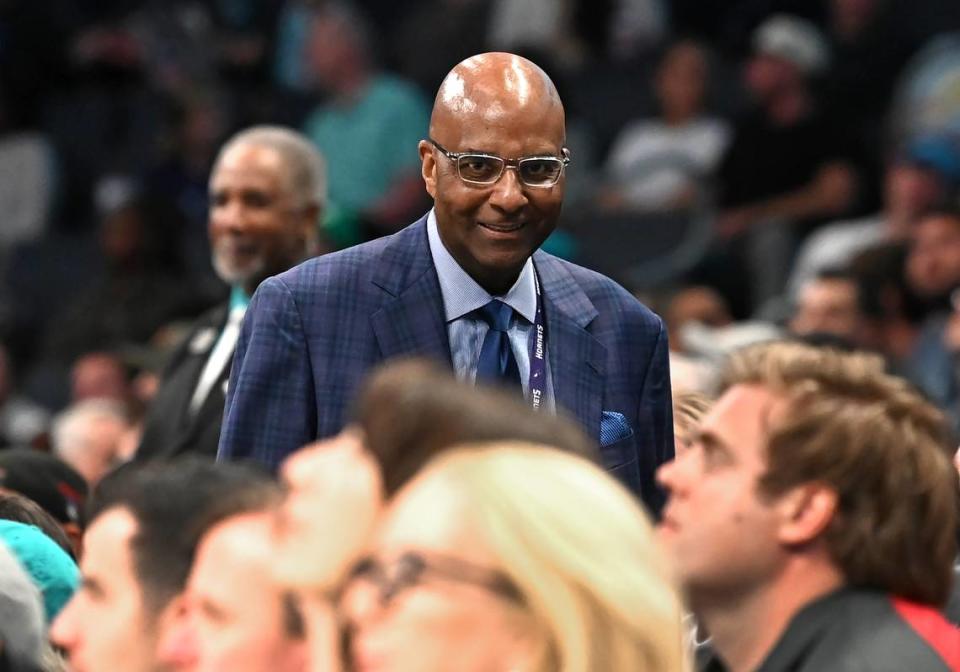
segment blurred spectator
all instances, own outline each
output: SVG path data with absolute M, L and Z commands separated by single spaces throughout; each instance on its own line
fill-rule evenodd
M 305 56 L 310 23 L 314 12 L 315 0 L 286 0 L 278 18 L 276 44 L 276 51 L 274 57 L 274 78 L 282 91 L 292 91 L 303 95 L 313 88 Z
M 12 92 L 3 88 L 2 77 L 0 77 L 0 209 L 4 214 L 4 221 L 0 231 L 0 262 L 5 262 L 5 258 L 15 244 L 34 240 L 46 233 L 54 203 L 58 178 L 58 168 L 54 146 L 47 135 L 37 130 L 31 130 L 18 127 L 14 112 L 8 109 L 9 105 L 8 98 Z
M 827 116 L 811 87 L 811 78 L 825 70 L 830 58 L 823 36 L 813 25 L 793 16 L 777 15 L 768 19 L 753 32 L 754 52 L 744 71 L 746 86 L 757 104 L 754 111 L 737 123 L 728 149 L 718 169 L 720 211 L 716 230 L 723 241 L 751 232 L 744 242 L 743 238 L 725 254 L 734 256 L 717 270 L 716 284 L 724 288 L 738 318 L 749 314 L 744 299 L 755 307 L 781 292 L 797 235 L 816 223 L 855 211 L 860 180 L 855 162 L 859 152 L 836 119 Z M 747 270 L 747 277 L 730 270 L 740 265 Z
M 427 133 L 429 108 L 419 91 L 409 83 L 378 70 L 371 51 L 372 36 L 362 18 L 346 4 L 330 0 L 310 20 L 306 56 L 311 76 L 329 98 L 314 110 L 304 125 L 304 131 L 331 161 L 329 180 L 330 210 L 327 220 L 329 235 L 339 247 L 347 246 L 363 239 L 393 232 L 417 217 L 428 207 L 420 175 L 420 161 L 416 145 Z
M 669 15 L 669 0 L 614 0 L 608 4 L 612 5 L 608 21 L 609 55 L 620 60 L 644 55 L 662 42 L 667 34 Z M 599 3 L 581 3 L 581 8 Z
M 101 219 L 97 238 L 103 259 L 102 269 L 61 313 L 53 318 L 43 354 L 43 365 L 47 368 L 44 384 L 54 387 L 63 385 L 58 373 L 83 353 L 106 350 L 130 343 L 145 343 L 164 324 L 181 315 L 192 314 L 208 303 L 206 297 L 197 297 L 184 273 L 176 252 L 175 232 L 180 228 L 175 211 L 163 203 L 138 193 L 138 187 L 125 178 L 102 180 L 98 195 Z
M 4 544 L 0 543 L 0 668 L 13 672 L 39 672 L 43 670 L 42 663 L 46 627 L 40 593 L 14 555 Z
M 760 222 L 771 219 L 806 220 L 840 214 L 852 206 L 856 195 L 857 177 L 851 158 L 850 144 L 834 120 L 826 117 L 813 92 L 810 79 L 828 68 L 830 56 L 823 37 L 815 26 L 795 17 L 778 15 L 767 20 L 755 31 L 753 39 L 754 53 L 745 68 L 745 82 L 758 107 L 755 113 L 737 124 L 728 150 L 719 168 L 721 206 L 725 208 L 719 223 L 720 235 L 733 236 Z
M 48 412 L 38 405 L 26 398 L 17 394 L 14 376 L 6 348 L 0 343 L 0 447 L 12 445 L 29 445 L 44 441 L 44 436 L 49 426 L 50 416 Z
M 0 487 L 0 520 L 16 522 L 37 528 L 69 556 L 72 560 L 76 561 L 77 551 L 63 529 L 54 518 L 35 501 L 23 495 Z
M 230 85 L 238 87 L 265 83 L 269 78 L 272 65 L 277 22 L 286 2 L 260 2 L 256 0 L 204 0 L 203 4 L 213 27 L 213 53 L 220 77 Z
M 0 452 L 0 487 L 25 496 L 40 506 L 60 525 L 70 542 L 74 557 L 80 557 L 80 542 L 83 526 L 83 513 L 88 492 L 88 485 L 82 476 L 63 461 L 47 453 L 27 448 L 12 448 Z
M 211 527 L 199 542 L 185 590 L 187 615 L 169 629 L 160 644 L 159 659 L 176 670 L 187 672 L 261 672 L 267 670 L 278 672 L 308 672 L 312 669 L 329 669 L 318 660 L 311 669 L 305 638 L 303 617 L 291 594 L 282 590 L 273 578 L 272 565 L 275 557 L 272 533 L 273 521 L 272 508 L 280 492 L 276 489 L 258 505 L 256 501 Z
M 80 578 L 77 566 L 66 550 L 62 548 L 38 527 L 9 520 L 0 520 L 0 542 L 10 549 L 30 576 L 42 595 L 47 624 L 52 622 L 71 598 L 79 586 Z
M 670 337 L 669 348 L 671 386 L 674 394 L 689 392 L 705 392 L 711 387 L 716 365 L 709 356 L 689 347 L 685 340 L 689 325 L 698 325 L 705 328 L 721 330 L 734 324 L 727 302 L 718 292 L 708 286 L 692 285 L 677 290 L 670 298 L 663 313 Z
M 904 375 L 913 382 L 942 410 L 949 420 L 955 436 L 960 438 L 960 311 L 956 295 L 953 310 L 932 315 L 925 320 L 911 355 L 904 368 Z
M 162 382 L 148 410 L 137 456 L 143 459 L 166 457 L 190 451 L 213 457 L 216 453 L 231 363 L 242 320 L 253 293 L 267 276 L 278 274 L 320 252 L 317 226 L 326 204 L 326 168 L 323 158 L 304 136 L 283 127 L 257 126 L 235 134 L 221 149 L 209 180 L 210 202 L 208 227 L 213 267 L 218 277 L 232 288 L 230 299 L 199 317 L 172 354 L 162 374 Z
M 821 228 L 809 237 L 799 251 L 788 284 L 789 291 L 793 296 L 804 283 L 817 275 L 819 271 L 829 268 L 838 268 L 850 261 L 856 253 L 878 243 L 902 241 L 910 237 L 915 222 L 931 208 L 944 204 L 960 184 L 960 147 L 955 146 L 955 139 L 943 136 L 925 136 L 912 141 L 888 164 L 884 180 L 883 209 L 874 215 L 855 220 L 837 222 Z
M 204 532 L 234 510 L 226 505 L 245 501 L 250 492 L 271 483 L 265 474 L 237 465 L 213 465 L 204 460 L 182 460 L 166 464 L 130 466 L 111 475 L 96 490 L 89 509 L 90 523 L 84 537 L 84 553 L 81 563 L 82 583 L 78 592 L 51 627 L 50 640 L 66 652 L 72 670 L 122 670 L 126 672 L 153 672 L 164 668 L 157 663 L 158 645 L 164 633 L 183 614 L 182 594 L 198 542 Z
M 904 374 L 921 388 L 945 413 L 951 421 L 953 428 L 960 437 L 960 335 L 957 314 L 957 289 L 960 285 L 960 270 L 956 267 L 960 260 L 960 211 L 953 209 L 933 211 L 917 224 L 912 246 L 907 258 L 907 274 L 910 285 L 924 300 L 924 306 L 927 312 L 910 355 L 904 364 Z
M 549 670 L 650 670 L 677 672 L 683 668 L 681 608 L 646 518 L 634 497 L 610 476 L 583 459 L 542 446 L 506 443 L 470 446 L 440 456 L 393 499 L 369 545 L 369 554 L 359 560 L 342 591 L 341 610 L 347 624 L 352 667 L 367 668 L 379 660 L 389 660 L 393 666 L 432 672 L 447 670 L 453 657 L 464 670 L 508 669 Z
M 853 347 L 865 345 L 865 317 L 861 311 L 857 281 L 853 274 L 843 271 L 824 271 L 804 285 L 800 291 L 796 307 L 788 323 L 789 332 L 799 336 L 826 335 L 836 337 Z
M 216 153 L 230 122 L 228 100 L 223 97 L 205 92 L 186 96 L 183 100 L 170 101 L 166 137 L 159 163 L 148 170 L 144 180 L 144 190 L 157 198 L 174 205 L 181 218 L 183 229 L 178 236 L 179 252 L 195 282 L 203 282 L 200 291 L 219 292 L 223 287 L 210 272 L 210 246 L 206 231 L 207 212 L 209 203 L 208 178 Z
M 695 41 L 686 40 L 675 43 L 667 50 L 657 69 L 654 85 L 660 108 L 659 118 L 633 122 L 622 131 L 611 148 L 606 168 L 607 184 L 601 195 L 601 205 L 607 209 L 624 210 L 665 210 L 686 209 L 706 203 L 709 181 L 728 140 L 729 130 L 724 121 L 705 115 L 704 100 L 709 73 L 708 57 L 704 47 Z
M 732 357 L 724 376 L 723 394 L 702 422 L 699 439 L 688 452 L 660 468 L 660 479 L 671 493 L 659 531 L 695 614 L 710 635 L 714 655 L 703 670 L 796 670 L 826 672 L 852 669 L 941 671 L 955 666 L 959 634 L 939 613 L 949 594 L 956 551 L 957 481 L 943 417 L 905 381 L 884 373 L 882 359 L 871 355 L 849 355 L 799 344 L 781 343 L 753 348 Z
M 94 352 L 83 355 L 75 361 L 71 369 L 71 403 L 77 403 L 93 399 L 107 399 L 125 405 L 131 403 L 131 392 L 127 369 L 116 355 L 104 352 Z
M 583 48 L 576 36 L 573 23 L 575 0 L 492 0 L 486 43 L 490 50 L 512 52 L 534 49 L 554 54 L 558 62 L 574 65 L 581 61 Z
M 921 324 L 926 312 L 927 305 L 912 289 L 906 279 L 905 267 L 908 251 L 905 243 L 886 243 L 869 248 L 857 254 L 851 261 L 849 269 L 857 279 L 859 303 L 865 319 L 866 327 L 861 345 L 866 349 L 882 353 L 895 371 L 900 371 L 915 348 Z
M 120 452 L 120 441 L 128 427 L 127 411 L 122 404 L 106 399 L 90 399 L 72 405 L 55 418 L 52 430 L 52 449 L 54 454 L 78 472 L 92 489 L 104 475 L 123 462 Z
M 670 337 L 670 348 L 672 352 L 683 353 L 688 351 L 682 335 L 687 324 L 695 322 L 709 327 L 718 328 L 728 326 L 734 322 L 727 304 L 721 295 L 710 287 L 702 286 L 688 286 L 675 292 L 669 300 L 664 315 Z
M 947 310 L 950 306 L 950 293 L 960 285 L 960 210 L 942 210 L 933 212 L 920 219 L 912 232 L 909 251 L 906 262 L 906 273 L 909 284 L 915 293 L 927 302 L 930 310 Z

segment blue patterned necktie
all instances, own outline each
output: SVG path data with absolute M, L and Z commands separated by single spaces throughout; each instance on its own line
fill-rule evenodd
M 508 335 L 513 309 L 508 305 L 495 299 L 474 312 L 489 325 L 489 329 L 483 341 L 478 362 L 477 382 L 499 383 L 519 390 L 521 386 L 518 364 L 511 348 Z

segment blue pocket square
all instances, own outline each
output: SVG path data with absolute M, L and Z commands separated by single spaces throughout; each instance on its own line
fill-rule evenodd
M 599 440 L 601 446 L 606 446 L 627 438 L 633 435 L 633 431 L 626 417 L 621 413 L 609 411 L 602 411 Z

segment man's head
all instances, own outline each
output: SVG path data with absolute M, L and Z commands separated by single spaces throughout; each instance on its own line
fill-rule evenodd
M 218 155 L 210 180 L 209 233 L 213 250 L 213 267 L 224 282 L 240 286 L 250 295 L 265 278 L 284 271 L 318 252 L 318 222 L 326 201 L 325 164 L 318 151 L 304 136 L 283 127 L 257 126 L 240 132 L 227 142 Z
M 314 81 L 323 89 L 335 95 L 347 89 L 373 65 L 372 40 L 370 28 L 361 14 L 349 4 L 335 0 L 325 2 L 313 12 L 308 24 L 307 43 L 305 53 L 305 62 Z
M 823 273 L 803 286 L 800 291 L 796 308 L 789 324 L 790 331 L 799 336 L 818 335 L 827 335 L 839 337 L 852 345 L 861 342 L 864 317 L 860 308 L 858 284 L 853 274 L 840 271 L 829 271 Z
M 271 565 L 275 558 L 272 540 L 273 516 L 268 509 L 231 516 L 212 527 L 200 541 L 187 584 L 186 599 L 188 614 L 177 628 L 170 629 L 159 654 L 179 671 L 214 672 L 221 670 L 258 672 L 269 669 L 278 672 L 307 672 L 307 660 L 304 628 L 301 615 L 290 594 L 281 590 L 273 579 Z
M 944 204 L 960 183 L 960 156 L 955 139 L 946 136 L 932 135 L 923 135 L 909 142 L 901 151 L 894 155 L 887 166 L 884 178 L 884 207 L 889 236 L 900 240 L 908 236 L 915 221 L 931 210 Z
M 703 46 L 694 40 L 685 39 L 677 42 L 668 49 L 658 65 L 655 81 L 656 93 L 664 117 L 669 120 L 686 121 L 700 115 L 703 109 L 709 72 L 708 56 Z
M 930 300 L 943 299 L 960 285 L 960 210 L 944 209 L 931 212 L 917 221 L 911 234 L 910 246 L 906 262 L 906 275 L 911 288 L 920 296 Z
M 52 517 L 69 539 L 75 558 L 80 556 L 83 522 L 82 515 L 88 492 L 88 486 L 83 477 L 63 461 L 48 453 L 28 448 L 11 448 L 0 452 L 0 489 L 23 495 L 39 505 Z
M 808 79 L 822 72 L 829 63 L 829 50 L 825 39 L 817 27 L 805 20 L 794 16 L 779 14 L 769 18 L 757 27 L 752 36 L 753 56 L 748 62 L 745 73 L 747 89 L 763 104 L 779 98 L 784 93 L 806 88 Z
M 419 148 L 426 190 L 434 198 L 437 223 L 443 244 L 466 272 L 492 294 L 503 294 L 512 286 L 525 262 L 555 228 L 561 210 L 565 170 L 555 162 L 566 159 L 564 110 L 556 89 L 544 71 L 526 59 L 506 53 L 488 53 L 469 58 L 456 66 L 445 78 L 437 94 L 430 123 L 430 140 L 421 141 Z M 508 161 L 498 179 L 489 160 L 453 157 L 463 153 L 499 157 Z M 550 161 L 529 161 L 520 166 L 512 162 L 527 158 L 546 158 Z
M 121 403 L 126 403 L 130 396 L 130 388 L 127 371 L 120 359 L 116 355 L 105 352 L 92 352 L 79 357 L 74 363 L 71 369 L 71 400 L 76 403 L 92 399 L 111 399 Z
M 52 446 L 54 455 L 65 462 L 85 479 L 91 488 L 108 472 L 122 462 L 121 439 L 129 426 L 126 409 L 120 403 L 105 399 L 92 399 L 72 405 L 55 419 L 52 430 Z
M 733 356 L 726 373 L 723 394 L 703 420 L 693 448 L 659 470 L 659 478 L 670 494 L 660 532 L 694 605 L 735 600 L 754 590 L 798 591 L 797 585 L 838 583 L 877 589 L 924 603 L 941 604 L 948 594 L 955 551 L 956 473 L 952 468 L 943 417 L 903 381 L 884 373 L 881 358 L 840 353 L 793 343 L 775 343 L 752 348 Z
M 162 633 L 175 622 L 183 606 L 178 598 L 184 589 L 197 544 L 205 531 L 237 510 L 235 502 L 274 484 L 266 475 L 238 465 L 210 463 L 193 457 L 171 463 L 128 465 L 102 481 L 92 498 L 81 566 L 82 583 L 79 591 L 54 624 L 50 638 L 66 651 L 74 672 L 109 672 L 122 669 L 131 672 L 149 672 L 170 669 L 157 660 L 157 646 Z

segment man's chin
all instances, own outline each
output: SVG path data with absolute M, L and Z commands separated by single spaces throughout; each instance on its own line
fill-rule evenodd
M 263 264 L 258 262 L 248 263 L 239 263 L 232 261 L 227 261 L 215 256 L 212 263 L 216 275 L 225 283 L 231 286 L 238 286 L 249 287 L 256 278 L 258 284 L 263 275 Z

